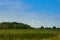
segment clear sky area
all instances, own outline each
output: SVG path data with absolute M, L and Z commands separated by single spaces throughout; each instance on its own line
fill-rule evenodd
M 0 22 L 16 22 L 14 21 L 27 24 L 32 26 L 33 27 L 41 27 L 39 26 L 51 27 L 55 26 L 60 27 L 60 0 L 0 0 Z

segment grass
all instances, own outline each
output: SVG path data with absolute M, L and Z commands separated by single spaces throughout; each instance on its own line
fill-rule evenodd
M 6 29 L 1 29 L 0 32 L 0 40 L 60 40 L 59 34 L 60 36 L 60 30 L 54 29 L 39 29 L 41 30 L 37 29 L 10 29 L 4 30 Z

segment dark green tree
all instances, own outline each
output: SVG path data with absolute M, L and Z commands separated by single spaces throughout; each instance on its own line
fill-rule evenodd
M 57 29 L 56 26 L 53 26 L 53 29 Z
M 30 29 L 33 28 L 29 25 L 23 23 L 13 22 L 4 22 L 0 23 L 0 29 Z
M 44 25 L 43 27 L 42 25 L 40 29 L 44 29 Z

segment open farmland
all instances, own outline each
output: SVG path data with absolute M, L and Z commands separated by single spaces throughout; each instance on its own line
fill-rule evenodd
M 2 29 L 0 31 L 0 40 L 60 40 L 60 30 L 58 29 L 4 29 L 6 30 Z

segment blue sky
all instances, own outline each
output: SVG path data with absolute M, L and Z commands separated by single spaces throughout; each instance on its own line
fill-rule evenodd
M 42 26 L 49 27 L 55 26 L 60 27 L 60 0 L 0 0 L 0 22 L 7 22 L 11 21 L 9 22 L 17 21 L 15 22 L 20 22 L 31 25 L 33 27 L 38 27 Z

